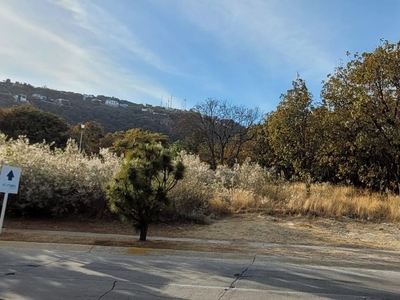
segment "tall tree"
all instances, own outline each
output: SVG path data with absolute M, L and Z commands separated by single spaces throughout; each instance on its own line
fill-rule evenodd
M 99 123 L 95 121 L 89 121 L 84 123 L 79 123 L 71 127 L 68 133 L 70 137 L 74 139 L 78 143 L 82 142 L 81 148 L 88 154 L 99 153 L 100 145 L 100 141 L 104 136 L 104 130 L 103 126 Z
M 392 45 L 386 40 L 372 52 L 368 52 L 351 56 L 348 52 L 349 61 L 346 65 L 337 67 L 333 75 L 329 75 L 324 85 L 322 93 L 324 104 L 335 116 L 342 126 L 352 132 L 347 142 L 357 165 L 354 168 L 358 179 L 369 187 L 377 189 L 395 189 L 400 192 L 400 42 Z M 345 170 L 346 166 L 342 161 L 341 168 Z M 345 160 L 348 165 L 354 165 Z
M 270 115 L 268 121 L 268 131 L 270 144 L 286 169 L 292 167 L 296 175 L 307 182 L 307 191 L 309 191 L 310 181 L 312 174 L 312 168 L 315 161 L 315 156 L 316 150 L 314 130 L 312 116 L 313 118 L 312 95 L 308 90 L 305 81 L 298 76 L 296 80 L 292 82 L 292 89 L 289 89 L 286 94 L 281 94 L 281 101 L 278 105 L 277 110 Z
M 251 141 L 245 145 L 244 150 L 246 157 L 250 157 L 254 161 L 255 161 L 263 167 L 276 167 L 278 164 L 277 160 L 277 156 L 271 146 L 269 136 L 268 130 L 268 126 L 269 114 L 266 114 L 263 124 L 257 124 L 251 128 L 251 134 L 255 134 L 255 140 Z
M 184 165 L 180 162 L 174 163 L 171 153 L 161 145 L 157 143 L 147 144 L 141 143 L 138 147 L 138 151 L 135 151 L 133 158 L 125 163 L 119 173 L 115 177 L 113 182 L 108 188 L 111 210 L 117 213 L 124 219 L 131 222 L 135 228 L 140 229 L 140 240 L 145 242 L 147 235 L 148 227 L 158 216 L 161 211 L 168 203 L 168 199 L 167 194 L 183 176 L 184 172 Z
M 131 129 L 124 132 L 118 131 L 111 135 L 113 136 L 108 136 L 107 140 L 114 140 L 112 145 L 110 149 L 119 155 L 125 154 L 125 156 L 129 156 L 137 150 L 137 144 L 146 144 L 156 142 L 154 143 L 159 143 L 163 146 L 168 146 L 168 136 L 162 134 L 149 131 L 138 128 Z
M 44 112 L 28 105 L 21 106 L 17 106 L 10 108 L 0 109 L 0 130 L 9 137 L 14 139 L 21 135 L 25 136 L 29 139 L 30 143 L 42 143 L 44 140 L 48 143 L 54 143 L 55 146 L 60 147 L 64 146 L 68 138 L 67 133 L 69 125 L 56 115 L 48 112 Z
M 236 106 L 226 101 L 209 98 L 204 102 L 196 105 L 192 111 L 182 119 L 180 126 L 183 132 L 189 135 L 196 143 L 192 143 L 199 151 L 204 150 L 204 152 L 199 155 L 209 162 L 212 168 L 216 169 L 217 165 L 232 164 L 237 160 L 242 149 L 246 143 L 254 138 L 254 134 L 250 133 L 249 129 L 260 120 L 261 114 L 258 108 L 249 109 L 244 106 Z

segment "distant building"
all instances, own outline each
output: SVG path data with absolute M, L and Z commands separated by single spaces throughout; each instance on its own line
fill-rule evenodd
M 142 111 L 143 112 L 154 113 L 154 109 L 148 108 L 142 108 L 141 112 Z
M 70 106 L 70 101 L 66 99 L 59 98 L 59 99 L 54 100 L 54 103 L 61 106 Z
M 92 102 L 97 103 L 101 103 L 102 102 L 101 99 L 95 98 L 91 99 Z
M 114 107 L 118 107 L 119 105 L 119 101 L 117 101 L 112 99 L 108 99 L 105 101 L 105 105 L 106 105 Z
M 19 94 L 12 97 L 17 101 L 24 103 L 27 103 L 28 102 L 27 97 L 28 96 L 23 94 Z
M 83 94 L 83 100 L 87 100 L 95 98 L 94 97 L 94 95 Z
M 127 104 L 119 104 L 120 107 L 126 108 L 130 105 Z
M 44 96 L 40 94 L 35 94 L 37 93 L 33 94 L 32 93 L 32 97 L 39 100 L 44 101 L 48 100 L 47 99 L 47 96 Z

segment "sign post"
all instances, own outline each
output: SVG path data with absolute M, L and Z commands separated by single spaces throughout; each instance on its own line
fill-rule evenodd
M 21 171 L 21 169 L 17 167 L 7 166 L 8 165 L 3 165 L 0 176 L 0 192 L 6 193 L 5 194 L 0 217 L 0 233 L 1 235 L 3 225 L 6 208 L 9 193 L 13 194 L 17 194 L 18 192 L 19 182 Z

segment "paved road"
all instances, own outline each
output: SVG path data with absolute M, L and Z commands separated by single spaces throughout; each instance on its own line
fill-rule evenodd
M 132 248 L 121 248 L 25 243 L 0 242 L 0 299 L 12 300 L 27 299 L 49 300 L 54 299 L 82 299 L 99 300 L 122 299 L 209 299 L 217 300 L 240 299 L 400 299 L 400 266 L 387 270 L 373 269 L 361 266 L 354 268 L 324 266 L 312 265 L 307 262 L 292 264 L 279 261 L 273 256 L 227 254 L 156 250 Z

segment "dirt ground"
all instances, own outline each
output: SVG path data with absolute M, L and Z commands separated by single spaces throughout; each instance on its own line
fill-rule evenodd
M 400 250 L 400 224 L 384 223 L 377 223 L 347 219 L 333 219 L 304 217 L 272 216 L 256 213 L 247 213 L 234 215 L 215 221 L 209 225 L 183 224 L 156 224 L 149 227 L 148 237 L 154 236 L 161 237 L 173 237 L 220 240 L 226 240 L 236 242 L 248 242 L 269 243 L 289 245 L 329 246 L 389 250 Z M 65 220 L 44 220 L 14 219 L 6 218 L 3 228 L 4 232 L 0 236 L 0 240 L 20 240 L 48 242 L 61 242 L 121 245 L 125 245 L 124 241 L 115 242 L 107 241 L 107 238 L 90 240 L 86 238 L 71 237 L 63 238 L 46 234 L 27 234 L 8 232 L 7 229 L 23 229 L 59 231 L 89 232 L 103 234 L 133 235 L 137 233 L 126 224 L 122 224 L 117 221 L 101 221 L 87 220 L 78 218 Z M 154 246 L 173 248 L 174 244 L 168 246 L 160 242 L 153 242 Z M 179 248 L 184 247 L 178 243 L 174 243 Z

